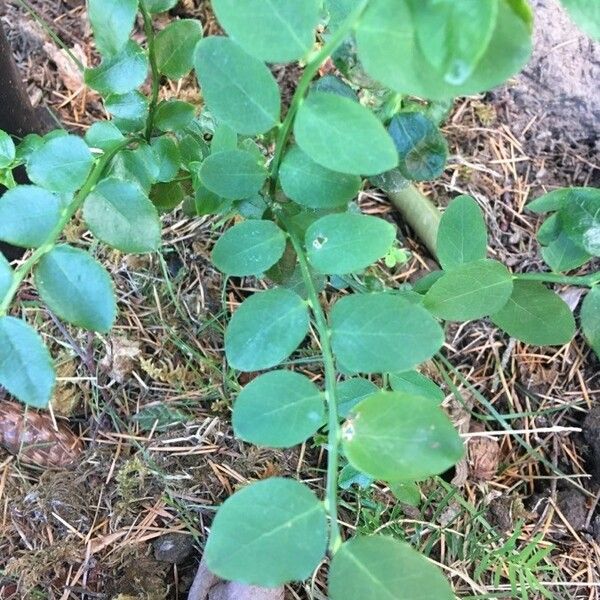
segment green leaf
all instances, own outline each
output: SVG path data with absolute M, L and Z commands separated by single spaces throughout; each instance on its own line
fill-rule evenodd
M 3 254 L 0 254 L 0 300 L 4 298 L 9 290 L 13 282 L 14 277 L 14 273 L 9 263 Z
M 475 2 L 468 0 L 421 0 L 417 2 L 412 2 L 415 29 L 419 48 L 428 62 L 441 74 L 446 82 L 456 85 L 464 83 L 472 74 L 487 49 L 492 37 L 498 15 L 499 0 L 479 0 Z
M 356 485 L 361 489 L 368 489 L 374 482 L 373 478 L 357 470 L 351 464 L 346 464 L 341 470 L 339 474 L 338 483 L 340 489 L 346 490 L 350 489 L 352 485 Z
M 99 67 L 84 70 L 84 82 L 90 87 L 105 96 L 112 94 L 125 94 L 140 86 L 146 78 L 148 71 L 148 59 L 142 48 L 135 42 L 131 40 L 126 45 L 119 53 L 112 57 L 103 60 Z
M 163 183 L 158 183 L 152 186 L 149 196 L 152 204 L 162 213 L 170 211 L 180 205 L 185 200 L 185 193 L 181 183 L 174 181 L 173 182 Z
M 226 212 L 231 208 L 232 202 L 231 200 L 225 199 L 215 194 L 200 184 L 201 185 L 196 186 L 194 201 L 196 213 L 199 216 L 214 214 L 222 214 Z
M 491 316 L 493 323 L 511 336 L 531 345 L 562 345 L 568 343 L 573 337 L 575 333 L 575 320 L 567 304 L 556 294 L 548 289 L 542 283 L 516 280 L 510 300 L 502 309 Z
M 337 301 L 331 312 L 332 343 L 333 349 L 342 367 L 350 373 L 363 373 L 400 372 L 412 369 L 420 363 L 431 358 L 442 346 L 444 339 L 443 332 L 440 326 L 427 310 L 401 297 L 385 293 L 368 294 L 347 296 Z
M 44 138 L 37 134 L 27 134 L 16 147 L 16 160 L 20 163 L 26 163 L 33 152 L 35 150 L 44 144 Z
M 435 179 L 443 173 L 448 155 L 448 147 L 445 139 L 434 122 L 421 112 L 402 112 L 393 117 L 388 128 L 389 133 L 395 144 L 399 157 L 399 170 L 406 179 L 414 181 L 425 181 Z
M 600 357 L 600 287 L 595 286 L 588 293 L 585 298 L 581 310 L 581 324 L 584 336 L 595 353 Z
M 570 196 L 588 188 L 564 188 L 552 191 L 541 196 L 526 205 L 527 210 L 539 214 L 557 211 L 561 209 L 569 199 Z
M 542 256 L 547 265 L 555 272 L 565 272 L 577 268 L 589 261 L 593 257 L 584 250 L 579 247 L 568 235 L 561 231 L 556 239 L 550 241 L 547 246 L 541 249 Z
M 600 41 L 600 4 L 595 0 L 560 0 L 569 13 L 571 17 L 580 28 L 590 36 Z
M 161 403 L 144 407 L 131 417 L 131 420 L 137 424 L 142 431 L 164 431 L 170 428 L 176 427 L 192 419 L 189 415 L 182 411 L 165 403 Z
M 390 386 L 394 392 L 398 392 L 415 397 L 421 397 L 431 401 L 433 405 L 439 405 L 444 401 L 445 395 L 438 385 L 418 371 L 413 370 L 401 373 L 391 374 L 389 378 Z
M 265 587 L 276 587 L 291 581 L 301 581 L 309 577 L 325 555 L 327 536 L 326 514 L 322 503 L 308 487 L 294 480 L 281 478 L 271 478 L 250 485 L 237 492 L 222 504 L 212 524 L 209 538 L 203 556 L 210 571 L 222 578 Z
M 14 161 L 16 157 L 16 149 L 11 137 L 4 131 L 0 129 L 0 169 L 8 168 Z
M 571 192 L 559 213 L 559 220 L 563 230 L 578 246 L 593 256 L 600 256 L 600 189 L 590 188 L 581 188 Z
M 341 382 L 336 385 L 336 393 L 338 404 L 338 414 L 340 418 L 344 418 L 348 416 L 355 406 L 367 397 L 380 391 L 378 387 L 372 382 L 364 378 L 358 377 L 354 377 Z
M 345 205 L 357 195 L 362 183 L 361 178 L 356 175 L 350 175 L 329 170 L 315 162 L 298 147 L 294 145 L 286 154 L 282 163 L 279 175 L 281 185 L 286 196 L 298 203 L 309 208 L 324 209 L 334 208 Z
M 82 139 L 73 135 L 65 135 L 48 140 L 31 154 L 27 166 L 27 172 L 32 182 L 51 191 L 67 193 L 76 191 L 83 186 L 92 167 L 93 157 L 88 147 Z
M 513 281 L 512 276 L 505 266 L 494 260 L 484 259 L 478 261 L 461 265 L 446 273 L 434 283 L 424 298 L 424 306 L 437 317 L 447 320 L 456 321 L 466 321 L 481 318 L 494 313 L 502 308 L 510 298 L 513 287 Z
M 209 37 L 200 41 L 197 47 L 194 61 L 196 70 L 206 104 L 214 117 L 229 125 L 237 132 L 244 135 L 255 135 L 267 132 L 280 120 L 280 95 L 277 83 L 268 68 L 259 60 L 247 54 L 233 41 L 224 37 Z
M 357 175 L 374 175 L 393 169 L 398 163 L 398 156 L 393 142 L 382 124 L 370 110 L 350 99 L 333 94 L 313 91 L 301 105 L 294 124 L 294 132 L 297 144 L 311 159 L 330 170 Z
M 259 275 L 264 273 L 280 259 L 283 254 L 286 244 L 285 233 L 272 221 L 254 219 L 242 222 L 229 229 L 218 240 L 212 252 L 212 258 L 215 266 L 224 273 L 231 276 L 238 276 Z
M 11 394 L 23 403 L 36 408 L 46 408 L 51 399 L 56 377 L 51 357 L 39 334 L 31 327 L 23 321 L 9 316 L 1 316 L 0 321 L 0 384 Z
M 531 38 L 530 25 L 519 11 L 513 9 L 508 1 L 501 0 L 495 27 L 488 45 L 471 74 L 461 82 L 461 77 L 448 81 L 444 69 L 437 69 L 430 64 L 419 43 L 413 13 L 418 9 L 422 0 L 380 0 L 370 3 L 357 29 L 356 38 L 360 61 L 369 75 L 386 86 L 398 92 L 432 100 L 445 100 L 464 95 L 469 95 L 491 89 L 521 70 L 531 55 Z M 439 40 L 444 37 L 444 27 L 427 43 L 439 45 Z
M 160 171 L 159 160 L 150 146 L 145 143 L 141 143 L 135 150 L 122 150 L 116 155 L 111 164 L 110 169 L 110 175 L 137 183 L 147 195 L 155 182 L 156 184 Z
M 394 392 L 380 392 L 367 398 L 355 407 L 349 418 L 342 427 L 342 443 L 345 455 L 354 467 L 375 478 L 389 481 L 408 480 L 421 480 L 443 472 L 460 460 L 464 453 L 462 441 L 445 413 L 439 408 L 421 398 Z
M 123 142 L 124 136 L 114 123 L 107 121 L 97 121 L 85 132 L 85 140 L 90 148 L 97 148 L 107 152 L 113 149 Z
M 199 173 L 202 183 L 215 194 L 228 199 L 237 200 L 252 196 L 260 190 L 266 179 L 267 173 L 263 161 L 259 162 L 253 154 L 243 150 L 232 150 L 212 154 L 203 161 Z
M 92 233 L 103 242 L 117 249 L 127 253 L 144 253 L 158 250 L 161 239 L 161 227 L 157 212 L 152 203 L 136 184 L 114 178 L 109 178 L 101 181 L 87 198 L 84 205 L 83 214 L 86 223 Z
M 63 208 L 63 202 L 59 196 L 39 187 L 30 185 L 20 185 L 7 191 L 0 199 L 0 239 L 15 246 L 27 248 L 37 248 L 45 243 L 59 222 Z
M 307 229 L 305 237 L 305 244 L 309 261 L 316 272 L 324 274 L 343 274 L 355 272 L 363 269 L 387 254 L 395 240 L 396 234 L 394 226 L 378 217 L 356 214 L 344 213 L 328 215 L 318 220 Z
M 436 270 L 428 273 L 416 281 L 413 286 L 413 291 L 419 294 L 426 294 L 435 282 L 436 282 L 446 273 L 441 270 Z
M 248 442 L 261 446 L 277 448 L 288 448 L 304 442 L 316 432 L 322 424 L 325 416 L 323 395 L 312 381 L 303 375 L 289 371 L 273 371 L 256 378 L 243 389 L 235 402 L 233 412 L 233 425 L 236 436 Z
M 108 332 L 116 319 L 116 302 L 113 284 L 107 271 L 87 253 L 67 245 L 59 245 L 41 258 L 34 271 L 36 287 L 42 299 L 57 316 L 70 323 L 91 331 Z
M 248 372 L 266 369 L 276 366 L 288 357 L 298 346 L 307 335 L 309 326 L 309 318 L 306 303 L 294 292 L 282 288 L 278 288 L 255 294 L 246 299 L 234 313 L 226 330 L 225 337 L 225 350 L 227 358 L 232 368 Z
M 451 202 L 442 216 L 437 237 L 437 255 L 442 267 L 446 270 L 485 258 L 487 251 L 487 233 L 485 221 L 481 210 L 475 200 L 469 196 L 463 195 L 456 198 Z
M 211 153 L 217 153 L 223 151 L 237 150 L 238 145 L 238 137 L 236 132 L 232 128 L 225 124 L 220 124 L 215 129 L 211 143 Z M 260 159 L 262 159 L 262 153 L 260 153 Z
M 396 499 L 400 502 L 411 506 L 418 507 L 421 503 L 421 494 L 419 486 L 413 482 L 398 482 L 389 484 L 390 490 Z
M 180 151 L 176 142 L 169 136 L 164 135 L 151 141 L 151 147 L 156 157 L 159 158 L 159 171 L 156 177 L 156 182 L 169 182 L 176 178 L 179 172 L 182 160 Z
M 110 57 L 120 52 L 126 45 L 132 32 L 138 8 L 138 0 L 88 0 L 88 15 L 98 51 L 105 57 Z
M 537 233 L 537 238 L 540 244 L 545 245 L 549 245 L 561 235 L 561 226 L 558 213 L 554 213 L 547 218 L 540 227 Z
M 183 101 L 175 100 L 169 100 L 160 103 L 157 108 L 155 115 L 155 119 L 154 123 L 158 130 L 165 132 L 181 130 L 188 126 L 193 119 L 195 114 L 195 109 L 194 105 Z
M 274 63 L 283 63 L 302 59 L 315 44 L 315 31 L 320 15 L 320 2 L 316 0 L 254 0 L 213 0 L 212 7 L 220 23 L 228 34 L 248 53 L 263 61 Z
M 455 597 L 448 583 L 440 571 L 422 555 L 410 547 L 407 543 L 383 536 L 372 536 L 368 537 L 356 537 L 343 544 L 332 560 L 329 575 L 329 600 L 454 600 Z
M 108 96 L 105 100 L 105 108 L 114 118 L 114 123 L 122 132 L 133 132 L 138 131 L 144 128 L 148 116 L 149 106 L 148 99 L 137 90 L 127 94 L 121 95 L 116 94 Z
M 201 22 L 193 19 L 182 19 L 170 23 L 156 35 L 155 42 L 156 58 L 159 72 L 171 79 L 177 80 L 187 75 L 192 69 L 195 49 L 203 34 Z
M 310 91 L 336 94 L 350 99 L 358 103 L 358 98 L 356 93 L 351 86 L 346 83 L 340 78 L 334 75 L 328 74 L 316 80 L 311 86 Z
M 140 0 L 141 4 L 152 14 L 155 14 L 167 11 L 174 7 L 178 4 L 179 0 Z

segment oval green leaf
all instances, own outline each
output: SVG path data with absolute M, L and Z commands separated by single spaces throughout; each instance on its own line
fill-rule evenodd
M 96 148 L 108 152 L 123 142 L 124 136 L 115 124 L 109 121 L 97 121 L 86 131 L 84 139 L 90 148 Z
M 165 183 L 170 182 L 178 176 L 182 161 L 180 150 L 175 140 L 168 136 L 163 136 L 156 138 L 151 141 L 151 147 L 156 157 L 160 157 L 159 164 L 159 172 L 156 177 L 156 181 Z
M 396 234 L 394 226 L 378 217 L 356 214 L 345 213 L 328 215 L 318 220 L 307 229 L 305 237 L 305 244 L 309 261 L 316 272 L 324 274 L 343 274 L 355 272 L 364 269 L 387 254 L 395 241 Z
M 110 57 L 120 52 L 128 42 L 134 23 L 138 7 L 138 0 L 88 0 L 88 16 L 98 51 L 105 57 Z
M 46 242 L 59 222 L 63 208 L 63 201 L 58 195 L 36 186 L 30 185 L 21 185 L 7 191 L 0 199 L 0 240 L 4 241 L 13 245 L 26 248 L 37 248 Z
M 114 123 L 122 132 L 134 132 L 143 129 L 145 125 L 149 110 L 149 104 L 147 98 L 138 91 L 136 90 L 123 95 L 115 94 L 108 96 L 105 101 L 105 108 L 114 117 Z
M 165 12 L 169 10 L 177 5 L 179 0 L 140 0 L 141 4 L 152 14 L 155 14 Z
M 116 302 L 113 284 L 107 271 L 86 252 L 66 245 L 59 245 L 41 258 L 34 271 L 36 287 L 42 299 L 57 316 L 70 323 L 91 331 L 106 332 L 110 330 L 116 318 Z
M 511 336 L 531 345 L 562 345 L 568 343 L 576 333 L 575 320 L 567 304 L 556 294 L 545 287 L 542 283 L 515 280 L 512 295 L 507 303 L 502 309 L 491 316 L 492 322 Z
M 0 254 L 0 300 L 4 298 L 9 290 L 13 282 L 14 277 L 14 273 L 9 263 L 4 255 Z
M 297 144 L 312 160 L 329 169 L 338 172 L 359 175 L 375 175 L 392 169 L 398 165 L 398 155 L 393 142 L 382 124 L 369 109 L 348 98 L 333 94 L 321 92 L 312 92 L 302 104 L 295 119 L 294 132 Z
M 0 169 L 4 169 L 8 167 L 12 164 L 16 157 L 16 148 L 14 143 L 11 137 L 4 131 L 0 129 Z
M 344 370 L 353 373 L 363 372 L 368 373 L 397 372 L 410 370 L 420 363 L 431 358 L 442 346 L 444 339 L 443 332 L 439 324 L 426 309 L 398 296 L 385 293 L 351 295 L 338 300 L 331 311 L 332 345 L 337 358 Z
M 592 256 L 600 256 L 600 189 L 592 188 L 581 188 L 572 190 L 559 213 L 559 220 L 563 230 L 571 239 L 576 244 Z
M 435 383 L 424 375 L 415 370 L 412 370 L 401 373 L 391 374 L 389 378 L 390 386 L 393 391 L 398 392 L 415 397 L 421 397 L 430 401 L 435 405 L 439 405 L 444 401 L 445 395 L 441 388 Z
M 169 132 L 180 131 L 189 125 L 194 118 L 195 114 L 195 108 L 193 104 L 178 100 L 169 100 L 160 103 L 156 110 L 155 119 L 154 123 L 157 129 L 164 132 Z
M 232 368 L 247 372 L 267 369 L 277 365 L 287 358 L 298 346 L 308 333 L 309 319 L 306 303 L 295 293 L 289 290 L 278 288 L 255 294 L 246 299 L 234 313 L 225 333 L 225 353 Z
M 312 381 L 303 375 L 289 371 L 273 371 L 256 378 L 241 391 L 234 405 L 232 422 L 236 436 L 248 442 L 261 446 L 277 448 L 287 448 L 304 442 L 316 432 L 324 421 L 324 396 Z
M 449 584 L 441 572 L 422 555 L 405 543 L 386 536 L 355 537 L 344 544 L 332 559 L 329 575 L 329 600 L 454 600 L 455 596 Z
M 209 538 L 205 548 L 204 558 L 209 569 L 222 578 L 265 587 L 276 587 L 291 581 L 301 581 L 309 577 L 325 555 L 327 539 L 327 527 L 325 511 L 322 503 L 308 487 L 294 480 L 281 478 L 272 478 L 249 485 L 237 492 L 222 504 L 212 524 Z
M 158 250 L 161 238 L 161 227 L 157 211 L 148 198 L 136 184 L 114 178 L 109 178 L 101 181 L 87 198 L 84 205 L 83 213 L 85 221 L 90 230 L 98 239 L 115 248 L 127 253 L 144 253 Z
M 356 175 L 350 175 L 329 170 L 315 162 L 298 147 L 294 145 L 286 154 L 282 163 L 279 175 L 281 186 L 287 197 L 304 206 L 316 209 L 325 209 L 334 208 L 345 205 L 357 195 L 362 183 L 361 178 Z
M 236 132 L 246 135 L 255 135 L 264 133 L 270 129 L 280 120 L 280 95 L 277 83 L 268 68 L 259 60 L 247 54 L 233 41 L 224 37 L 209 37 L 200 41 L 196 50 L 194 63 L 205 101 L 212 114 L 218 119 L 231 126 Z
M 259 275 L 265 272 L 279 260 L 283 254 L 286 244 L 285 233 L 272 221 L 254 219 L 246 221 L 236 225 L 227 231 L 219 239 L 212 252 L 212 258 L 216 267 L 227 275 L 238 276 Z
M 600 357 L 600 286 L 595 286 L 588 293 L 583 302 L 581 310 L 581 325 L 585 338 L 598 357 Z
M 549 242 L 547 246 L 541 249 L 541 253 L 542 257 L 548 266 L 555 272 L 559 273 L 575 269 L 581 266 L 590 260 L 593 257 L 570 238 L 564 231 L 559 231 L 558 236 Z M 539 234 L 542 230 L 538 231 L 538 239 L 540 238 Z M 550 222 L 549 218 L 546 223 Z
M 600 3 L 593 0 L 561 0 L 573 20 L 582 30 L 595 39 L 600 40 Z
M 347 417 L 354 407 L 367 397 L 381 390 L 372 382 L 362 377 L 354 377 L 341 382 L 336 385 L 336 395 L 338 406 L 338 415 L 341 419 Z
M 263 161 L 259 161 L 253 154 L 243 150 L 231 150 L 212 154 L 203 161 L 199 173 L 202 183 L 211 191 L 221 197 L 233 200 L 238 200 L 252 196 L 260 190 L 266 179 L 267 173 Z
M 193 69 L 194 54 L 196 47 L 202 36 L 203 32 L 201 23 L 197 20 L 191 19 L 182 19 L 172 22 L 157 34 L 155 40 L 155 46 L 156 58 L 159 72 L 171 79 L 177 80 L 187 75 Z
M 305 56 L 315 43 L 315 31 L 320 15 L 320 2 L 316 0 L 254 0 L 213 0 L 212 5 L 218 20 L 228 34 L 248 53 L 265 62 L 282 63 L 298 60 Z
M 511 274 L 505 266 L 494 260 L 485 259 L 461 265 L 447 272 L 431 286 L 424 299 L 424 306 L 437 317 L 452 321 L 466 321 L 481 318 L 494 313 L 505 306 L 512 293 L 513 285 L 513 279 Z
M 355 407 L 342 428 L 342 443 L 346 457 L 355 468 L 375 478 L 393 482 L 401 480 L 416 481 L 440 474 L 455 464 L 464 454 L 463 445 L 459 435 L 446 415 L 440 408 L 417 397 L 395 392 L 380 392 L 367 398 Z

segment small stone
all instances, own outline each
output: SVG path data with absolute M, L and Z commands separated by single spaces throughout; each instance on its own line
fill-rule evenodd
M 162 536 L 153 541 L 153 547 L 154 555 L 156 560 L 173 564 L 180 564 L 188 558 L 194 549 L 194 545 L 193 538 L 189 535 L 177 533 L 170 533 Z
M 586 496 L 576 489 L 566 489 L 559 492 L 557 498 L 557 504 L 564 517 L 575 531 L 580 531 L 584 529 L 586 524 L 588 512 L 587 501 Z

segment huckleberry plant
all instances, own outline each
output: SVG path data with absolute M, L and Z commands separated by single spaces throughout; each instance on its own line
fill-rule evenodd
M 111 120 L 93 123 L 83 140 L 62 130 L 17 141 L 0 133 L 0 177 L 7 190 L 0 200 L 0 240 L 32 250 L 15 269 L 0 260 L 0 383 L 24 404 L 43 409 L 52 396 L 56 370 L 40 336 L 24 319 L 8 315 L 20 285 L 31 275 L 41 301 L 60 319 L 90 331 L 108 332 L 118 313 L 113 286 L 107 271 L 85 250 L 61 241 L 63 230 L 73 218 L 81 218 L 97 240 L 128 254 L 160 250 L 160 213 L 182 205 L 190 215 L 220 214 L 236 222 L 218 240 L 211 255 L 216 267 L 229 277 L 265 277 L 274 285 L 245 299 L 230 319 L 225 332 L 225 355 L 232 370 L 262 373 L 243 388 L 233 403 L 233 425 L 237 437 L 257 445 L 284 448 L 304 443 L 320 431 L 325 435 L 328 460 L 324 498 L 294 479 L 272 478 L 243 487 L 218 510 L 204 553 L 208 567 L 223 578 L 269 587 L 308 578 L 328 554 L 330 599 L 452 599 L 452 590 L 440 571 L 407 544 L 383 535 L 344 539 L 338 522 L 339 469 L 342 465 L 370 480 L 382 480 L 403 496 L 418 494 L 416 483 L 447 470 L 464 454 L 460 438 L 440 406 L 445 394 L 416 368 L 439 353 L 444 342 L 443 322 L 487 318 L 511 336 L 531 344 L 565 344 L 575 336 L 576 322 L 566 303 L 544 284 L 571 284 L 589 288 L 581 313 L 581 329 L 596 353 L 600 353 L 600 275 L 565 276 L 600 253 L 600 190 L 590 189 L 557 190 L 531 203 L 531 210 L 552 213 L 538 234 L 550 273 L 515 274 L 488 256 L 486 226 L 477 202 L 465 195 L 453 200 L 441 219 L 424 228 L 442 268 L 410 286 L 365 285 L 364 271 L 383 258 L 389 266 L 402 259 L 393 224 L 361 213 L 354 201 L 367 178 L 383 189 L 411 200 L 413 212 L 432 213 L 411 182 L 436 178 L 444 168 L 448 147 L 437 126 L 455 97 L 491 89 L 521 69 L 531 52 L 532 12 L 526 0 L 213 0 L 212 8 L 227 35 L 204 38 L 197 20 L 174 20 L 157 33 L 151 16 L 174 7 L 176 0 L 88 0 L 89 16 L 102 63 L 85 71 L 85 82 L 102 96 Z M 306 376 L 280 366 L 311 334 L 325 372 L 323 390 Z M 178 99 L 159 100 L 160 78 L 180 79 L 195 69 L 203 99 L 202 109 Z M 283 119 L 279 87 L 266 63 L 300 62 L 304 70 Z M 600 35 L 600 17 L 590 3 L 564 0 L 574 17 L 593 35 Z M 329 279 L 352 283 L 327 313 L 319 295 Z M 139 13 L 145 33 L 145 47 L 130 38 Z M 24 164 L 32 184 L 16 186 L 12 172 Z M 139 91 L 150 75 L 150 97 Z

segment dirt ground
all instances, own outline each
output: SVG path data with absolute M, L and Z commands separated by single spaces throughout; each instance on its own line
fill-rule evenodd
M 317 490 L 322 489 L 325 462 L 321 448 L 309 445 L 286 452 L 257 449 L 234 440 L 229 422 L 232 397 L 244 382 L 226 367 L 221 349 L 225 317 L 259 282 L 248 280 L 226 286 L 210 265 L 209 252 L 223 224 L 212 218 L 189 219 L 179 213 L 166 217 L 162 256 L 129 257 L 99 247 L 94 250 L 115 278 L 120 302 L 119 324 L 109 336 L 92 336 L 59 323 L 38 304 L 32 289 L 24 288 L 20 297 L 24 316 L 37 322 L 59 363 L 60 381 L 52 412 L 81 438 L 84 450 L 73 468 L 54 471 L 29 466 L 0 448 L 0 599 L 183 599 L 194 575 L 215 507 L 244 482 L 277 474 L 299 475 Z M 383 485 L 370 490 L 350 489 L 343 497 L 341 518 L 349 531 L 384 532 L 406 538 L 440 564 L 460 597 L 521 598 L 512 589 L 507 575 L 517 573 L 530 590 L 528 598 L 600 599 L 600 363 L 580 338 L 561 349 L 532 348 L 506 338 L 485 320 L 449 328 L 445 355 L 458 371 L 450 377 L 463 396 L 460 403 L 432 364 L 426 368 L 448 393 L 445 405 L 462 434 L 471 434 L 468 458 L 448 477 L 423 488 L 427 499 L 418 510 L 398 503 Z M 492 255 L 519 272 L 543 267 L 535 237 L 538 221 L 523 208 L 540 193 L 567 185 L 600 185 L 598 65 L 599 50 L 557 17 L 550 0 L 536 0 L 556 26 L 553 34 L 542 24 L 536 57 L 524 75 L 504 89 L 459 102 L 445 127 L 452 153 L 443 179 L 422 187 L 442 208 L 456 194 L 470 193 L 487 214 Z M 82 85 L 81 76 L 16 0 L 8 0 L 3 19 L 33 102 L 77 134 L 104 115 L 100 99 Z M 31 0 L 32 4 L 86 64 L 96 64 L 82 0 Z M 379 191 L 371 189 L 361 193 L 360 204 L 366 212 L 384 214 L 399 225 L 411 261 L 387 277 L 408 283 L 436 265 Z M 325 599 L 325 579 L 322 573 L 312 582 L 286 589 L 286 599 Z M 201 18 L 208 33 L 216 28 L 202 0 L 184 0 L 172 14 Z M 192 77 L 163 88 L 161 95 L 200 100 Z M 320 374 L 313 347 L 299 351 L 297 367 L 317 378 Z M 535 567 L 525 549 L 533 539 L 536 549 L 549 549 L 548 557 Z M 76 224 L 67 231 L 67 239 L 89 246 L 93 240 Z M 582 298 L 576 289 L 560 290 L 574 310 Z M 293 88 L 289 72 L 277 73 Z

